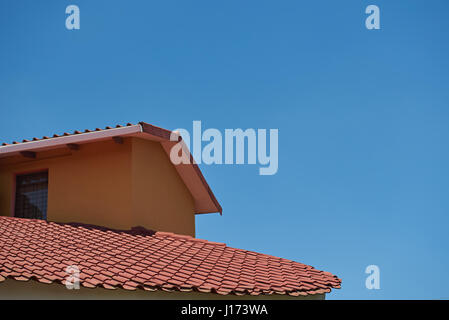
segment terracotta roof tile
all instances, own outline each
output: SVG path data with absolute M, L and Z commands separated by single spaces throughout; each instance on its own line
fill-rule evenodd
M 0 217 L 0 283 L 9 278 L 21 281 L 36 280 L 43 283 L 57 282 L 64 285 L 67 276 L 66 267 L 76 264 L 80 271 L 80 281 L 82 286 L 91 288 L 100 287 L 108 289 L 122 288 L 128 290 L 144 289 L 148 291 L 161 290 L 170 292 L 175 290 L 188 292 L 194 290 L 200 292 L 209 292 L 225 295 L 229 294 L 244 295 L 279 294 L 283 295 L 300 296 L 330 292 L 332 288 L 340 288 L 341 280 L 330 273 L 317 270 L 310 266 L 284 259 L 249 251 L 227 247 L 227 245 L 164 232 L 154 232 L 140 228 L 135 228 L 130 231 L 120 231 L 79 224 L 63 224 L 38 220 L 4 217 Z

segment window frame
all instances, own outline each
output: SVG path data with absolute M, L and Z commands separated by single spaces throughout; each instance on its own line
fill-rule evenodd
M 48 177 L 47 184 L 47 193 L 49 189 L 49 187 L 48 189 L 50 178 L 50 172 L 49 168 L 45 168 L 43 169 L 37 169 L 24 171 L 16 172 L 13 173 L 12 178 L 13 182 L 12 183 L 12 191 L 13 191 L 11 195 L 11 205 L 10 216 L 12 217 L 16 217 L 15 215 L 17 192 L 17 176 L 36 174 L 42 173 L 46 172 Z M 46 214 L 48 214 L 48 201 L 49 197 L 47 194 L 47 212 Z M 48 215 L 47 215 L 47 219 L 45 219 L 46 222 L 48 219 Z

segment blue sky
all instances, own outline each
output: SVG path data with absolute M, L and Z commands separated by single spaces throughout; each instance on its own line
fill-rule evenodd
M 202 166 L 203 172 L 223 207 L 223 215 L 205 215 L 197 217 L 197 237 L 303 262 L 336 274 L 343 279 L 342 289 L 329 294 L 328 299 L 447 299 L 449 260 L 449 58 L 449 3 L 445 1 L 210 1 L 93 1 L 77 0 L 31 1 L 19 0 L 0 2 L 0 139 L 7 142 L 79 129 L 144 121 L 169 129 L 184 128 L 191 130 L 193 120 L 201 120 L 204 128 L 279 128 L 279 172 L 273 176 L 260 176 L 255 165 L 228 165 Z M 79 5 L 81 13 L 81 30 L 68 31 L 65 27 L 65 7 L 71 4 Z M 381 290 L 366 290 L 364 269 L 371 264 L 379 265 L 381 274 Z M 365 9 L 370 3 L 380 6 L 381 30 L 365 29 Z

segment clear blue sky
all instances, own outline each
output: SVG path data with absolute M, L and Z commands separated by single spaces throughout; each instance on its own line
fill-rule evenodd
M 197 218 L 197 237 L 299 261 L 336 274 L 343 279 L 342 288 L 327 296 L 331 299 L 352 298 L 372 299 L 449 298 L 449 195 L 449 1 L 215 1 L 109 1 L 61 0 L 45 1 L 17 0 L 0 2 L 0 139 L 7 142 L 71 130 L 144 121 L 169 129 L 181 127 L 191 130 L 193 120 L 201 120 L 205 128 L 279 128 L 279 172 L 273 176 L 259 176 L 257 166 L 202 166 L 203 172 L 223 207 L 223 215 L 204 215 Z M 71 4 L 79 5 L 81 12 L 81 30 L 69 31 L 65 28 L 65 7 Z M 365 29 L 365 7 L 370 4 L 379 5 L 381 12 L 381 31 Z M 381 290 L 365 289 L 365 267 L 372 264 L 379 265 L 381 272 Z

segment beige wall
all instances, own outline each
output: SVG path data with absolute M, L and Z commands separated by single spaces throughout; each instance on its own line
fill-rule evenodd
M 30 159 L 19 156 L 0 160 L 0 215 L 9 215 L 13 212 L 15 174 L 31 172 L 47 169 L 49 173 L 47 220 L 59 222 L 77 222 L 97 225 L 120 229 L 128 229 L 138 225 L 154 230 L 175 232 L 194 236 L 194 222 L 193 199 L 163 150 L 160 143 L 134 138 L 125 138 L 123 144 L 116 144 L 113 140 L 81 145 L 80 150 L 61 149 L 38 153 L 36 159 Z
M 194 201 L 189 191 L 183 182 L 160 143 L 155 142 L 142 139 L 134 138 L 132 142 L 132 188 L 133 216 L 135 225 L 151 225 L 156 230 L 161 230 L 194 236 L 195 234 L 195 224 Z M 170 226 L 169 231 L 165 226 Z
M 242 296 L 232 295 L 221 295 L 209 293 L 189 292 L 167 292 L 158 290 L 153 292 L 140 289 L 133 291 L 122 289 L 109 290 L 101 288 L 90 289 L 81 286 L 79 290 L 68 290 L 64 285 L 55 283 L 53 284 L 45 284 L 32 280 L 25 282 L 9 279 L 0 283 L 0 300 L 11 299 L 56 299 L 60 300 L 75 299 L 136 299 L 159 300 L 194 300 L 198 299 L 217 300 L 261 300 L 265 299 L 274 300 L 321 300 L 325 299 L 325 294 L 319 294 L 303 297 L 294 297 L 286 295 L 253 296 L 247 295 Z

